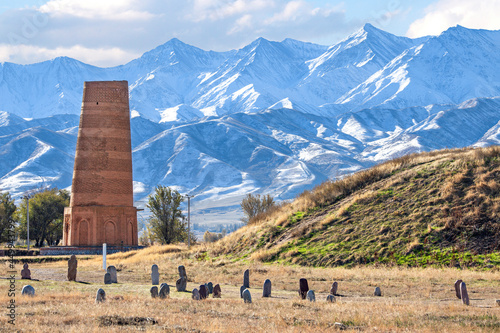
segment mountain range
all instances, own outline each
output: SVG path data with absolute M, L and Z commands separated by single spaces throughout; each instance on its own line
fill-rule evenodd
M 456 147 L 498 145 L 500 139 L 500 31 L 474 30 L 459 26 L 451 28 L 439 35 L 413 39 L 395 36 L 366 23 L 363 28 L 331 47 L 287 39 L 275 42 L 260 38 L 240 49 L 223 52 L 205 51 L 173 39 L 124 65 L 101 69 L 66 57 L 29 65 L 0 63 L 0 189 L 10 191 L 17 199 L 27 190 L 41 186 L 70 187 L 84 80 L 127 80 L 129 84 L 133 154 L 134 190 L 136 205 L 143 208 L 145 199 L 159 183 L 196 196 L 193 200 L 194 219 L 198 223 L 235 221 L 239 213 L 238 204 L 246 193 L 269 193 L 281 200 L 290 199 L 299 193 L 324 181 L 367 168 L 383 161 L 409 153 Z

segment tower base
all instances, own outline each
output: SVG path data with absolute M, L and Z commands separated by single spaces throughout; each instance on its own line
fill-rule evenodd
M 104 243 L 117 246 L 138 246 L 137 211 L 136 207 L 112 206 L 75 206 L 73 207 L 66 207 L 64 211 L 63 246 L 100 246 Z

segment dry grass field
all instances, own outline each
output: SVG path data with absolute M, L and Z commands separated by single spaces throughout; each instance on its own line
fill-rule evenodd
M 398 267 L 318 268 L 239 261 L 234 263 L 226 259 L 207 259 L 199 248 L 189 251 L 177 246 L 156 246 L 139 251 L 108 255 L 108 265 L 115 265 L 118 270 L 118 284 L 104 285 L 101 257 L 78 261 L 77 282 L 67 282 L 67 261 L 30 264 L 33 281 L 16 280 L 16 326 L 8 324 L 8 316 L 2 315 L 0 319 L 0 332 L 115 332 L 140 331 L 185 332 L 313 332 L 334 331 L 341 328 L 352 331 L 375 332 L 500 332 L 500 308 L 494 301 L 500 298 L 500 273 L 496 271 L 477 271 L 452 268 L 404 268 Z M 221 285 L 223 298 L 193 301 L 189 292 L 180 293 L 175 290 L 178 265 L 185 265 L 188 277 L 188 290 L 210 281 Z M 171 287 L 170 299 L 152 299 L 149 293 L 151 287 L 150 272 L 153 263 L 159 264 L 160 282 L 167 282 Z M 453 283 L 458 277 L 467 283 L 471 305 L 466 307 L 456 298 Z M 253 304 L 245 304 L 239 296 L 239 288 L 243 281 L 243 271 L 250 268 L 250 288 Z M 311 289 L 315 290 L 316 302 L 301 300 L 297 292 L 300 278 L 307 278 Z M 7 294 L 9 282 L 0 278 L 0 302 L 4 314 L 10 299 Z M 339 282 L 337 302 L 328 304 L 325 300 L 333 281 Z M 267 277 L 272 280 L 272 298 L 262 298 L 262 284 Z M 31 284 L 36 290 L 36 297 L 24 297 L 19 293 L 24 284 Z M 96 292 L 100 287 L 106 291 L 106 303 L 94 304 Z M 372 296 L 376 285 L 382 289 L 382 297 Z M 16 264 L 19 278 L 22 264 Z

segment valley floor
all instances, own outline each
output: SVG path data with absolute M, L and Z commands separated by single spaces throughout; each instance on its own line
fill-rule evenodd
M 399 267 L 318 268 L 206 259 L 201 251 L 193 252 L 167 247 L 156 247 L 156 251 L 138 255 L 124 253 L 108 256 L 108 264 L 118 268 L 118 284 L 103 285 L 102 257 L 78 260 L 77 282 L 67 282 L 67 262 L 33 263 L 29 266 L 33 280 L 19 280 L 20 272 L 16 277 L 16 326 L 8 325 L 8 316 L 0 316 L 0 332 L 58 332 L 135 331 L 139 330 L 173 332 L 313 332 L 330 331 L 341 328 L 349 330 L 369 332 L 409 331 L 414 332 L 492 332 L 500 330 L 500 308 L 495 301 L 500 298 L 500 274 L 496 271 L 478 271 L 449 268 L 408 269 Z M 179 265 L 184 265 L 188 273 L 188 291 L 210 281 L 221 286 L 222 298 L 193 301 L 189 292 L 177 292 L 175 288 Z M 165 282 L 171 286 L 170 298 L 164 300 L 151 298 L 149 291 L 151 287 L 150 273 L 153 262 L 159 265 L 160 283 Z M 458 278 L 467 283 L 471 305 L 466 307 L 456 298 L 453 284 Z M 239 288 L 243 281 L 243 270 L 250 269 L 250 288 L 253 304 L 245 304 L 239 296 Z M 316 302 L 301 300 L 297 293 L 300 278 L 306 278 L 316 294 Z M 3 314 L 12 298 L 8 296 L 9 282 L 6 278 L 6 267 L 0 281 L 0 302 Z M 326 299 L 333 281 L 339 283 L 337 303 L 327 303 Z M 262 298 L 262 284 L 268 277 L 272 282 L 272 298 Z M 22 285 L 31 284 L 37 292 L 35 297 L 23 297 L 20 292 Z M 95 305 L 95 294 L 100 287 L 106 291 L 107 302 Z M 382 289 L 382 297 L 372 296 L 376 285 Z M 19 273 L 23 266 L 17 263 L 16 268 Z

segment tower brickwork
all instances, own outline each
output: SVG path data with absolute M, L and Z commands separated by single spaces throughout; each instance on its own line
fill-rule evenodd
M 68 246 L 97 246 L 106 243 L 112 245 L 138 245 L 137 232 L 137 210 L 133 205 L 132 155 L 131 148 L 129 99 L 127 81 L 96 81 L 84 83 L 83 97 L 74 166 L 70 207 L 66 207 L 64 212 L 63 245 Z

